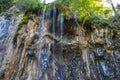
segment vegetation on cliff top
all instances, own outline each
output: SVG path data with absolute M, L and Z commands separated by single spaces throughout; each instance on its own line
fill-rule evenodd
M 72 16 L 76 18 L 83 24 L 80 24 L 84 27 L 85 22 L 90 19 L 94 19 L 93 21 L 100 23 L 104 23 L 109 25 L 111 28 L 113 25 L 111 21 L 110 23 L 109 17 L 110 19 L 112 15 L 113 17 L 113 11 L 115 11 L 117 13 L 118 10 L 119 12 L 118 8 L 116 11 L 116 9 L 113 5 L 112 8 L 112 10 L 110 7 L 106 7 L 102 4 L 102 0 L 76 0 L 78 1 L 72 0 L 56 0 L 55 4 L 59 4 L 58 5 L 57 7 L 61 7 L 60 8 L 63 12 L 65 17 L 70 17 L 70 16 L 74 15 Z M 16 6 L 23 10 L 26 10 L 24 11 L 31 9 L 40 8 L 44 8 L 45 5 L 49 7 L 51 6 L 49 5 L 54 5 L 54 3 L 45 4 L 45 0 L 44 1 L 43 3 L 40 3 L 40 0 L 13 0 L 16 4 Z M 110 3 L 112 4 L 112 2 Z M 115 14 L 117 15 L 119 14 Z M 72 12 L 72 15 L 71 14 Z
M 68 18 L 72 17 L 76 18 L 80 23 L 81 21 L 81 25 L 83 28 L 87 20 L 90 20 L 94 22 L 104 24 L 108 24 L 108 26 L 112 27 L 114 26 L 112 21 L 114 20 L 109 20 L 112 18 L 110 17 L 115 18 L 113 17 L 113 12 L 115 12 L 115 16 L 117 16 L 117 20 L 120 20 L 118 19 L 119 17 L 119 13 L 120 9 L 119 8 L 119 4 L 118 7 L 114 7 L 113 2 L 112 4 L 112 0 L 110 0 L 111 8 L 109 7 L 105 7 L 102 3 L 101 4 L 102 0 L 75 0 L 77 1 L 73 0 L 56 0 L 55 5 L 56 3 L 56 7 L 59 7 L 61 9 L 63 16 Z M 48 8 L 54 8 L 54 1 L 53 3 L 45 4 L 45 0 L 44 1 L 43 3 L 40 3 L 40 0 L 8 0 L 10 1 L 6 0 L 1 0 L 0 2 L 0 6 L 3 6 L 0 9 L 0 11 L 5 11 L 1 9 L 4 9 L 2 8 L 6 9 L 12 5 L 13 5 L 13 2 L 21 11 L 25 12 L 31 10 L 29 9 L 33 9 L 44 8 L 46 5 L 47 7 Z M 48 10 L 50 9 L 45 9 Z M 60 17 L 59 15 L 58 17 Z M 6 1 L 8 2 L 5 2 Z
M 12 5 L 12 0 L 0 0 L 0 13 L 5 11 L 9 9 Z
M 16 8 L 17 6 L 20 10 L 25 11 L 27 10 L 25 9 L 31 9 L 40 8 L 44 6 L 44 3 L 40 3 L 39 0 L 14 0 L 14 1 L 16 5 Z

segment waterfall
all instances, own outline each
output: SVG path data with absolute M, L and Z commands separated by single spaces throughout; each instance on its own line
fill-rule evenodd
M 51 56 L 52 54 L 52 71 L 53 69 L 52 74 L 53 80 L 55 80 L 56 75 L 55 66 L 56 61 L 55 60 L 55 53 L 56 55 L 55 49 L 56 45 L 55 47 L 55 41 L 53 37 L 51 44 L 52 42 L 51 46 L 52 44 L 51 48 L 52 46 Z M 54 3 L 52 15 L 52 34 L 55 38 L 56 34 L 56 29 L 55 31 L 56 25 L 56 19 L 57 15 L 56 17 L 56 12 L 55 1 Z
M 8 18 L 5 16 L 1 16 L 0 19 L 0 49 L 4 48 L 8 48 L 9 43 L 13 42 L 12 41 L 12 37 L 11 37 L 14 33 L 14 31 L 12 31 L 16 28 L 14 26 L 13 28 L 14 18 L 12 17 L 8 17 Z M 7 43 L 8 41 L 8 45 Z M 9 14 L 8 13 L 8 15 L 9 15 Z M 2 54 L 2 53 L 1 52 L 1 54 Z
M 54 6 L 53 11 L 53 16 L 52 14 L 53 18 L 52 21 L 53 19 L 52 28 L 52 32 L 53 36 L 55 36 L 55 32 L 56 20 L 56 8 Z M 55 49 L 55 40 L 53 38 L 52 43 L 52 51 L 53 57 L 54 59 Z M 55 3 L 54 2 L 54 4 L 55 4 Z
M 60 32 L 59 30 L 60 34 L 60 45 L 59 58 L 59 63 L 58 76 L 58 80 L 64 80 L 64 73 L 63 60 L 63 47 L 62 43 L 63 35 L 63 29 L 64 19 L 62 15 L 61 16 L 59 24 L 60 22 L 59 26 L 61 27 L 59 28 Z
M 40 79 L 44 79 L 47 80 L 45 77 L 47 66 L 49 58 L 48 54 L 49 56 L 49 52 L 48 47 L 46 40 L 42 40 L 43 35 L 45 32 L 44 28 L 45 30 L 45 20 L 46 16 L 45 18 L 46 13 L 45 15 L 46 7 L 46 6 L 45 4 L 42 12 L 42 16 L 40 22 L 41 26 L 40 24 L 40 31 L 39 29 L 40 36 L 40 40 L 41 38 L 40 43 L 40 48 L 39 57 L 39 61 L 38 59 L 40 66 L 40 74 L 39 72 L 38 76 Z M 44 45 L 41 45 L 42 44 Z M 44 46 L 44 47 L 43 48 L 43 46 Z
M 63 14 L 62 12 L 62 17 L 61 15 L 59 22 L 58 20 L 59 26 L 59 31 L 58 29 L 59 34 L 60 35 L 58 35 L 60 39 L 59 52 L 59 57 L 58 64 L 60 64 L 56 67 L 58 67 L 58 73 L 57 71 L 58 76 L 56 76 L 56 73 L 55 68 L 56 64 L 54 63 L 56 63 L 55 58 L 55 54 L 57 54 L 56 51 L 55 47 L 56 48 L 55 42 L 56 43 L 55 39 L 54 39 L 57 35 L 56 30 L 57 26 L 56 28 L 57 22 L 57 10 L 55 6 L 55 2 L 54 5 L 54 6 L 52 10 L 50 8 L 50 12 L 49 10 L 47 14 L 46 12 L 45 14 L 46 6 L 44 6 L 42 14 L 42 16 L 40 24 L 41 24 L 39 32 L 40 34 L 41 39 L 40 42 L 40 50 L 41 48 L 39 55 L 39 60 L 41 69 L 41 73 L 38 74 L 42 74 L 38 76 L 41 76 L 40 79 L 48 79 L 46 78 L 45 77 L 45 76 L 47 72 L 46 72 L 50 58 L 51 56 L 52 73 L 51 71 L 52 75 L 52 80 L 56 79 L 55 78 L 55 76 L 58 80 L 62 80 L 64 79 L 64 75 L 63 72 L 64 74 L 63 59 L 63 50 L 62 45 L 63 47 L 62 43 L 63 35 L 63 27 L 64 21 Z M 47 41 L 49 40 L 43 39 L 45 32 L 46 34 L 46 29 L 47 25 L 46 27 L 45 23 L 46 25 L 45 18 L 46 20 L 51 18 L 52 16 L 52 20 L 51 33 L 54 38 L 52 38 L 51 43 L 51 49 L 49 49 L 50 47 Z M 52 15 L 51 16 L 51 11 L 52 11 Z
M 1 16 L 3 17 L 0 17 L 0 40 L 1 44 L 2 44 L 8 35 L 6 34 L 9 34 L 11 25 L 11 22 L 8 18 L 7 20 L 5 16 Z
M 73 18 L 77 25 L 78 26 L 80 26 L 79 21 L 78 23 L 76 12 L 74 10 L 73 14 Z
M 14 22 L 14 18 L 10 16 L 12 15 L 11 14 L 7 14 L 8 16 L 9 17 L 2 15 L 4 16 L 0 16 L 0 62 L 1 62 L 0 65 L 1 65 L 0 68 L 0 72 L 3 71 L 4 71 L 6 64 L 8 60 L 10 54 L 9 54 L 12 47 L 11 45 L 12 41 L 12 38 L 14 37 L 12 37 L 14 33 L 15 27 L 13 26 Z M 2 57 L 3 59 L 2 61 L 1 59 Z
M 44 24 L 45 18 L 45 14 L 46 6 L 45 4 L 42 12 L 42 16 L 40 22 L 41 26 L 40 24 L 40 29 L 39 32 L 41 36 L 43 33 Z
M 63 30 L 64 18 L 62 16 L 60 19 L 60 64 L 62 64 L 63 60 L 62 62 L 63 58 L 63 49 L 62 44 L 63 34 Z

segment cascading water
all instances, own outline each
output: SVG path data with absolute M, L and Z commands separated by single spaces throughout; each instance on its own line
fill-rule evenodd
M 14 33 L 15 27 L 13 26 L 14 22 L 14 18 L 10 16 L 12 15 L 11 14 L 7 14 L 8 16 L 9 17 L 5 16 L 1 16 L 0 19 L 0 61 L 1 59 L 0 68 L 0 72 L 3 71 L 4 71 L 5 67 L 9 57 L 9 53 L 12 48 L 11 44 L 12 42 L 13 37 L 12 37 Z M 3 58 L 3 62 L 2 60 Z
M 45 14 L 46 6 L 45 4 L 42 12 L 42 16 L 40 22 L 41 26 L 40 24 L 40 29 L 39 32 L 41 36 L 43 33 L 44 24 L 45 22 L 44 23 L 45 19 Z
M 55 41 L 53 38 L 51 41 L 52 45 L 51 43 L 52 48 L 51 46 L 51 50 L 50 52 L 50 47 L 48 41 L 47 43 L 48 40 L 49 39 L 45 40 L 47 39 L 42 39 L 44 40 L 41 40 L 40 45 L 41 50 L 40 51 L 39 55 L 39 59 L 41 70 L 42 73 L 40 73 L 41 75 L 40 79 L 44 79 L 47 80 L 46 76 L 47 72 L 47 69 L 49 65 L 47 64 L 50 63 L 52 64 L 49 66 L 52 66 L 50 70 L 51 70 L 50 76 L 51 75 L 50 79 L 53 80 L 55 79 L 55 59 L 54 61 L 55 55 Z M 43 22 L 46 20 L 44 19 L 50 19 L 51 17 L 50 13 L 51 15 L 51 11 L 52 10 L 48 11 L 48 13 L 45 13 L 46 9 L 46 4 L 43 9 L 42 19 L 41 20 L 41 24 L 42 24 L 40 28 L 40 35 L 41 39 L 44 37 L 44 34 L 46 34 L 46 29 L 47 25 L 44 25 L 47 23 Z M 53 12 L 52 19 L 52 35 L 55 36 L 55 27 L 56 23 L 55 25 L 56 21 L 56 10 L 54 7 L 52 14 Z M 42 43 L 44 45 L 41 46 Z
M 64 80 L 64 72 L 63 59 L 63 48 L 62 44 L 63 38 L 63 26 L 64 22 L 63 13 L 61 13 L 61 15 L 59 23 L 60 27 L 59 25 L 60 38 L 60 45 L 59 58 L 59 63 L 58 76 L 58 80 Z
M 56 42 L 54 38 L 51 40 L 51 50 L 50 52 L 49 46 L 46 40 L 41 40 L 40 44 L 40 48 L 41 48 L 39 55 L 39 59 L 42 75 L 41 73 L 41 78 L 39 79 L 48 79 L 46 78 L 45 78 L 46 70 L 48 66 L 49 61 L 51 58 L 51 63 L 52 69 L 51 74 L 52 72 L 52 78 L 50 79 L 55 80 L 55 76 L 58 80 L 64 80 L 64 76 L 63 72 L 64 74 L 63 59 L 63 51 L 62 47 L 63 31 L 63 25 L 64 23 L 63 12 L 62 15 L 60 18 L 59 22 L 58 22 L 60 26 L 59 27 L 59 32 L 58 30 L 59 34 L 60 41 L 59 52 L 59 58 L 58 65 L 59 63 L 58 67 L 58 71 L 56 74 L 55 67 L 56 66 L 55 63 L 56 63 L 55 58 L 55 54 L 57 54 L 55 51 L 56 45 L 55 47 L 55 42 Z M 46 30 L 46 26 L 44 21 L 46 20 L 44 19 L 50 19 L 51 17 L 50 13 L 51 14 L 52 11 L 52 28 L 51 26 L 52 30 L 51 28 L 52 32 L 52 36 L 55 37 L 56 35 L 56 27 L 57 23 L 56 25 L 57 20 L 56 22 L 57 16 L 57 10 L 55 6 L 55 2 L 54 5 L 54 6 L 52 10 L 50 9 L 51 10 L 47 12 L 49 13 L 45 13 L 46 7 L 47 6 L 44 6 L 42 15 L 41 22 L 40 31 L 39 31 L 41 39 L 42 39 L 43 35 L 44 36 L 43 34 L 47 32 L 45 32 Z M 44 45 L 41 46 L 41 44 L 42 44 Z M 55 75 L 57 74 L 58 76 Z
M 52 73 L 54 77 L 55 77 L 55 41 L 56 40 L 52 39 L 52 61 L 53 69 L 52 67 L 53 71 Z M 53 20 L 52 25 L 52 33 L 54 37 L 55 35 L 55 31 L 56 19 L 56 9 L 54 5 L 53 9 L 52 22 Z M 55 3 L 54 4 L 55 6 Z M 53 77 L 53 79 L 54 79 L 54 78 Z
M 41 75 L 40 79 L 43 79 L 47 80 L 45 77 L 44 79 L 45 75 L 48 64 L 49 60 L 49 56 L 50 52 L 48 48 L 48 47 L 47 43 L 43 49 L 42 47 L 42 50 L 40 52 L 40 57 L 41 55 L 40 60 L 40 65 L 42 74 Z M 45 41 L 45 43 L 46 43 L 46 42 Z
M 53 18 L 53 22 L 52 27 L 52 33 L 54 37 L 55 35 L 55 27 L 56 23 L 55 25 L 56 21 L 56 8 L 54 6 L 53 12 L 53 16 L 52 14 Z M 53 38 L 52 43 L 52 51 L 53 55 L 55 54 L 54 50 L 55 52 L 55 40 Z M 54 57 L 55 56 L 53 56 L 53 57 Z
M 62 48 L 63 35 L 63 28 L 64 20 L 63 15 L 60 19 L 60 44 L 61 42 L 60 47 L 60 54 L 61 58 L 60 63 L 61 65 L 63 61 L 62 62 L 63 58 L 62 60 L 63 52 L 63 48 L 62 50 L 63 46 Z
M 46 80 L 46 78 L 45 78 L 46 68 L 47 68 L 48 60 L 49 59 L 49 56 L 48 56 L 49 54 L 48 52 L 49 50 L 48 50 L 48 47 L 47 44 L 45 40 L 42 40 L 40 41 L 40 48 L 41 48 L 40 53 L 39 53 L 39 60 L 38 61 L 40 65 L 40 71 L 41 73 L 39 73 L 39 77 L 40 79 L 45 79 Z M 42 17 L 40 21 L 41 21 L 40 24 L 41 24 L 39 33 L 40 33 L 40 36 L 42 39 L 43 35 L 45 32 L 44 30 L 45 29 L 45 19 L 46 17 L 45 17 L 46 5 L 44 5 L 43 11 L 42 11 Z M 43 44 L 43 46 L 41 46 L 41 44 Z M 44 47 L 43 47 L 44 46 Z
M 78 23 L 76 12 L 74 10 L 73 14 L 73 18 L 77 25 L 78 26 L 80 26 L 79 21 Z
M 3 17 L 0 17 L 0 39 L 1 45 L 5 40 L 3 39 L 7 39 L 6 38 L 10 32 L 11 30 L 12 25 L 11 27 L 12 23 L 13 24 L 12 20 L 7 19 L 5 16 L 1 16 Z

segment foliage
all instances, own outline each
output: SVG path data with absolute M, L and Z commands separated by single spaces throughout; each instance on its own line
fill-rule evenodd
M 60 13 L 58 16 L 58 21 L 66 15 L 64 13 Z
M 12 1 L 10 0 L 0 0 L 0 13 L 3 11 L 5 11 L 10 8 L 11 5 L 12 7 Z
M 100 16 L 96 15 L 91 15 L 90 20 L 91 18 L 92 22 L 99 23 L 106 25 L 110 27 L 113 27 L 114 26 L 113 22 L 108 19 L 105 19 Z
M 25 10 L 31 8 L 31 9 L 43 7 L 44 5 L 44 4 L 39 2 L 39 0 L 14 0 L 14 2 L 15 2 L 17 7 L 22 10 Z
M 22 25 L 25 24 L 27 24 L 28 20 L 28 16 L 23 16 L 22 20 L 21 21 L 17 30 L 20 30 Z
M 98 15 L 96 16 L 101 16 L 103 18 L 109 18 L 111 14 L 110 11 L 110 9 L 106 7 L 101 3 L 103 1 L 101 0 L 60 0 L 62 1 L 57 0 L 57 2 L 65 6 L 67 6 L 76 14 L 78 19 L 81 20 L 82 24 L 83 27 L 85 22 L 85 21 L 89 19 L 92 15 L 93 14 Z
M 57 3 L 59 3 L 63 6 L 69 6 L 71 1 L 72 0 L 57 0 Z
M 69 7 L 74 11 L 75 11 L 78 17 L 81 18 L 88 16 L 90 16 L 91 13 L 93 13 L 97 15 L 104 15 L 104 13 L 107 9 L 108 11 L 108 8 L 105 8 L 101 2 L 103 0 L 75 0 L 77 1 L 73 0 L 65 0 L 67 1 L 61 0 L 63 1 L 58 1 L 58 3 L 62 3 L 61 4 Z

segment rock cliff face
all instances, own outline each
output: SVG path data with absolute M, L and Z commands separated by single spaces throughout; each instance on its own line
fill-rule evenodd
M 40 9 L 27 11 L 24 15 L 20 14 L 16 16 L 15 14 L 8 14 L 0 17 L 0 80 L 119 80 L 120 78 L 120 47 L 119 28 L 118 30 L 109 28 L 106 24 L 106 26 L 99 23 L 89 24 L 84 28 L 83 28 L 77 23 L 75 18 L 71 17 L 69 19 L 67 18 L 60 17 L 58 16 L 62 14 L 60 10 L 56 8 L 57 9 L 52 9 L 47 12 L 39 10 Z

